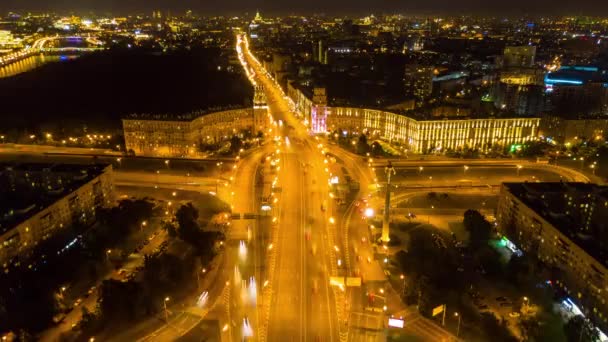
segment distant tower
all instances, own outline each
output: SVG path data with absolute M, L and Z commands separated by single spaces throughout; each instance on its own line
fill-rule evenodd
M 253 112 L 253 126 L 252 130 L 254 135 L 259 131 L 263 131 L 268 125 L 270 121 L 269 116 L 268 107 L 263 87 L 258 85 L 254 85 Z
M 327 97 L 325 88 L 314 88 L 313 91 L 313 99 L 312 97 L 313 106 L 311 110 L 311 127 L 313 133 L 325 133 L 327 130 Z

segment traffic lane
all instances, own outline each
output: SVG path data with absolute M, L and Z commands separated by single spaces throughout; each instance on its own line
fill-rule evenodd
M 279 222 L 276 275 L 274 287 L 275 291 L 269 325 L 268 340 L 273 341 L 283 341 L 287 336 L 291 339 L 303 339 L 305 335 L 305 327 L 303 322 L 305 318 L 304 307 L 304 288 L 303 259 L 306 253 L 302 250 L 303 236 L 302 232 L 303 208 L 303 198 L 302 177 L 296 177 L 301 174 L 300 163 L 294 153 L 285 153 L 281 155 L 281 164 L 280 177 L 283 186 L 282 199 L 282 210 Z
M 310 161 L 306 177 L 308 204 L 305 210 L 308 214 L 306 231 L 310 233 L 307 243 L 307 252 L 310 256 L 308 264 L 308 281 L 310 294 L 309 310 L 311 338 L 319 339 L 325 338 L 331 341 L 337 340 L 334 328 L 338 326 L 338 322 L 336 312 L 332 303 L 334 303 L 333 292 L 330 286 L 330 259 L 328 254 L 330 250 L 327 239 L 327 229 L 332 229 L 327 223 L 328 219 L 327 212 L 321 211 L 321 203 L 328 198 L 326 176 L 320 154 L 317 149 L 313 149 L 308 145 L 304 145 L 302 154 L 305 161 Z
M 391 176 L 391 182 L 397 184 L 406 184 L 428 186 L 451 186 L 461 183 L 486 184 L 493 185 L 505 182 L 540 181 L 551 182 L 558 182 L 561 180 L 569 180 L 551 169 L 523 168 L 519 169 L 509 166 L 472 166 L 467 168 L 461 167 L 442 167 L 425 167 L 421 170 L 418 168 L 397 168 L 395 174 Z M 384 170 L 376 169 L 379 184 L 386 183 L 386 175 Z
M 218 167 L 216 163 L 223 162 L 221 169 L 226 170 L 230 168 L 232 164 L 232 158 L 210 159 L 173 159 L 142 157 L 95 155 L 65 154 L 48 154 L 8 151 L 0 152 L 0 161 L 9 161 L 51 163 L 89 164 L 93 162 L 112 164 L 115 169 L 122 170 L 135 170 L 137 171 L 146 170 L 153 173 L 157 170 L 170 173 L 183 172 L 184 175 L 189 172 L 193 175 L 206 175 L 213 176 L 217 174 Z M 164 160 L 169 160 L 169 168 Z

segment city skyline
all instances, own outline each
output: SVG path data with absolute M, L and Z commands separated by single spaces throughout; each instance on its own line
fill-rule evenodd
M 159 0 L 137 15 L 139 1 L 105 4 L 123 15 L 100 11 L 101 2 L 91 0 L 79 5 L 96 11 L 84 13 L 70 1 L 52 2 L 57 12 L 6 12 L 0 15 L 0 339 L 7 342 L 220 340 L 224 342 L 340 341 L 503 342 L 608 342 L 608 91 L 608 18 L 580 16 L 523 16 L 505 19 L 506 9 L 474 1 L 457 3 L 459 12 L 475 6 L 501 12 L 501 16 L 458 15 L 437 0 L 424 6 L 450 15 L 381 14 L 395 4 L 383 1 L 359 15 L 348 16 L 365 3 L 296 3 L 288 9 L 299 15 L 276 15 L 284 4 L 225 2 L 210 10 L 212 4 L 192 1 L 168 8 Z M 312 9 L 334 11 L 334 15 L 305 15 Z M 231 7 L 239 7 L 237 16 L 218 14 Z
M 171 12 L 175 15 L 190 10 L 204 16 L 252 14 L 259 10 L 270 15 L 302 15 L 317 14 L 366 15 L 370 14 L 437 15 L 491 15 L 509 17 L 515 17 L 523 15 L 537 16 L 556 15 L 576 15 L 600 16 L 608 13 L 608 6 L 603 0 L 585 0 L 577 2 L 565 3 L 556 6 L 554 1 L 547 0 L 496 2 L 489 4 L 479 0 L 465 0 L 457 2 L 445 0 L 419 1 L 395 1 L 385 0 L 374 2 L 372 9 L 369 2 L 362 0 L 351 1 L 337 0 L 329 2 L 317 0 L 286 5 L 286 3 L 278 0 L 263 1 L 257 0 L 252 1 L 236 0 L 213 2 L 198 0 L 184 0 L 178 4 L 170 0 L 157 0 L 153 1 L 137 0 L 127 2 L 116 0 L 84 0 L 76 2 L 72 0 L 57 0 L 41 2 L 36 0 L 8 0 L 0 3 L 0 11 L 21 11 L 44 12 L 53 11 L 64 13 L 86 14 L 91 12 L 119 14 L 139 14 L 159 10 L 166 12 Z

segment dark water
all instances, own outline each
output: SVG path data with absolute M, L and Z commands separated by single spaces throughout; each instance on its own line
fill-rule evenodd
M 146 51 L 108 51 L 85 54 L 73 60 L 55 63 L 50 62 L 68 58 L 59 56 L 35 56 L 2 70 L 0 81 L 0 133 L 8 129 L 32 132 L 36 129 L 54 131 L 70 126 L 110 129 L 121 129 L 121 117 L 130 113 L 184 113 L 211 107 L 215 108 L 227 105 L 249 105 L 253 96 L 253 88 L 241 73 L 240 66 L 230 69 L 229 65 L 231 50 L 204 49 L 195 51 L 166 54 L 153 54 Z M 17 76 L 5 77 L 12 74 Z

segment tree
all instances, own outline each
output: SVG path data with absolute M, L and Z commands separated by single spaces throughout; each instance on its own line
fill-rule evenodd
M 237 135 L 233 135 L 230 140 L 230 150 L 232 153 L 236 153 L 242 148 L 243 144 L 243 142 L 241 138 Z
M 367 137 L 365 134 L 361 134 L 358 139 L 357 143 L 356 148 L 358 154 L 365 154 L 369 152 L 369 146 L 367 141 Z
M 178 228 L 177 234 L 179 238 L 194 245 L 196 240 L 198 239 L 198 234 L 200 231 L 197 221 L 199 216 L 198 211 L 192 204 L 193 203 L 189 203 L 181 206 L 176 213 L 176 217 L 178 224 Z
M 492 313 L 485 313 L 485 312 L 481 314 L 480 327 L 484 332 L 486 336 L 488 341 L 501 342 L 514 342 L 519 341 L 511 333 L 507 327 L 504 321 L 496 319 L 498 318 Z
M 380 143 L 376 141 L 374 141 L 371 146 L 371 154 L 375 156 L 381 156 L 384 152 L 384 151 Z
M 464 227 L 470 234 L 469 238 L 470 242 L 473 247 L 479 247 L 479 246 L 487 243 L 490 238 L 492 230 L 491 224 L 488 222 L 482 214 L 475 210 L 469 209 L 464 213 L 464 217 L 463 221 Z
M 531 260 L 526 256 L 520 256 L 512 255 L 506 266 L 505 273 L 506 276 L 509 281 L 516 285 L 523 286 L 528 284 L 532 281 L 534 277 L 533 270 L 534 268 Z
M 566 342 L 562 321 L 560 316 L 550 311 L 548 312 L 543 310 L 536 316 L 524 316 L 519 323 L 520 328 L 525 341 L 542 342 L 546 341 L 559 342 Z
M 591 322 L 580 315 L 578 315 L 571 318 L 564 326 L 564 331 L 568 341 L 595 342 L 599 338 L 599 334 Z
M 175 224 L 171 222 L 164 222 L 163 225 L 163 229 L 165 229 L 170 237 L 172 237 L 172 238 L 177 236 L 177 228 Z

